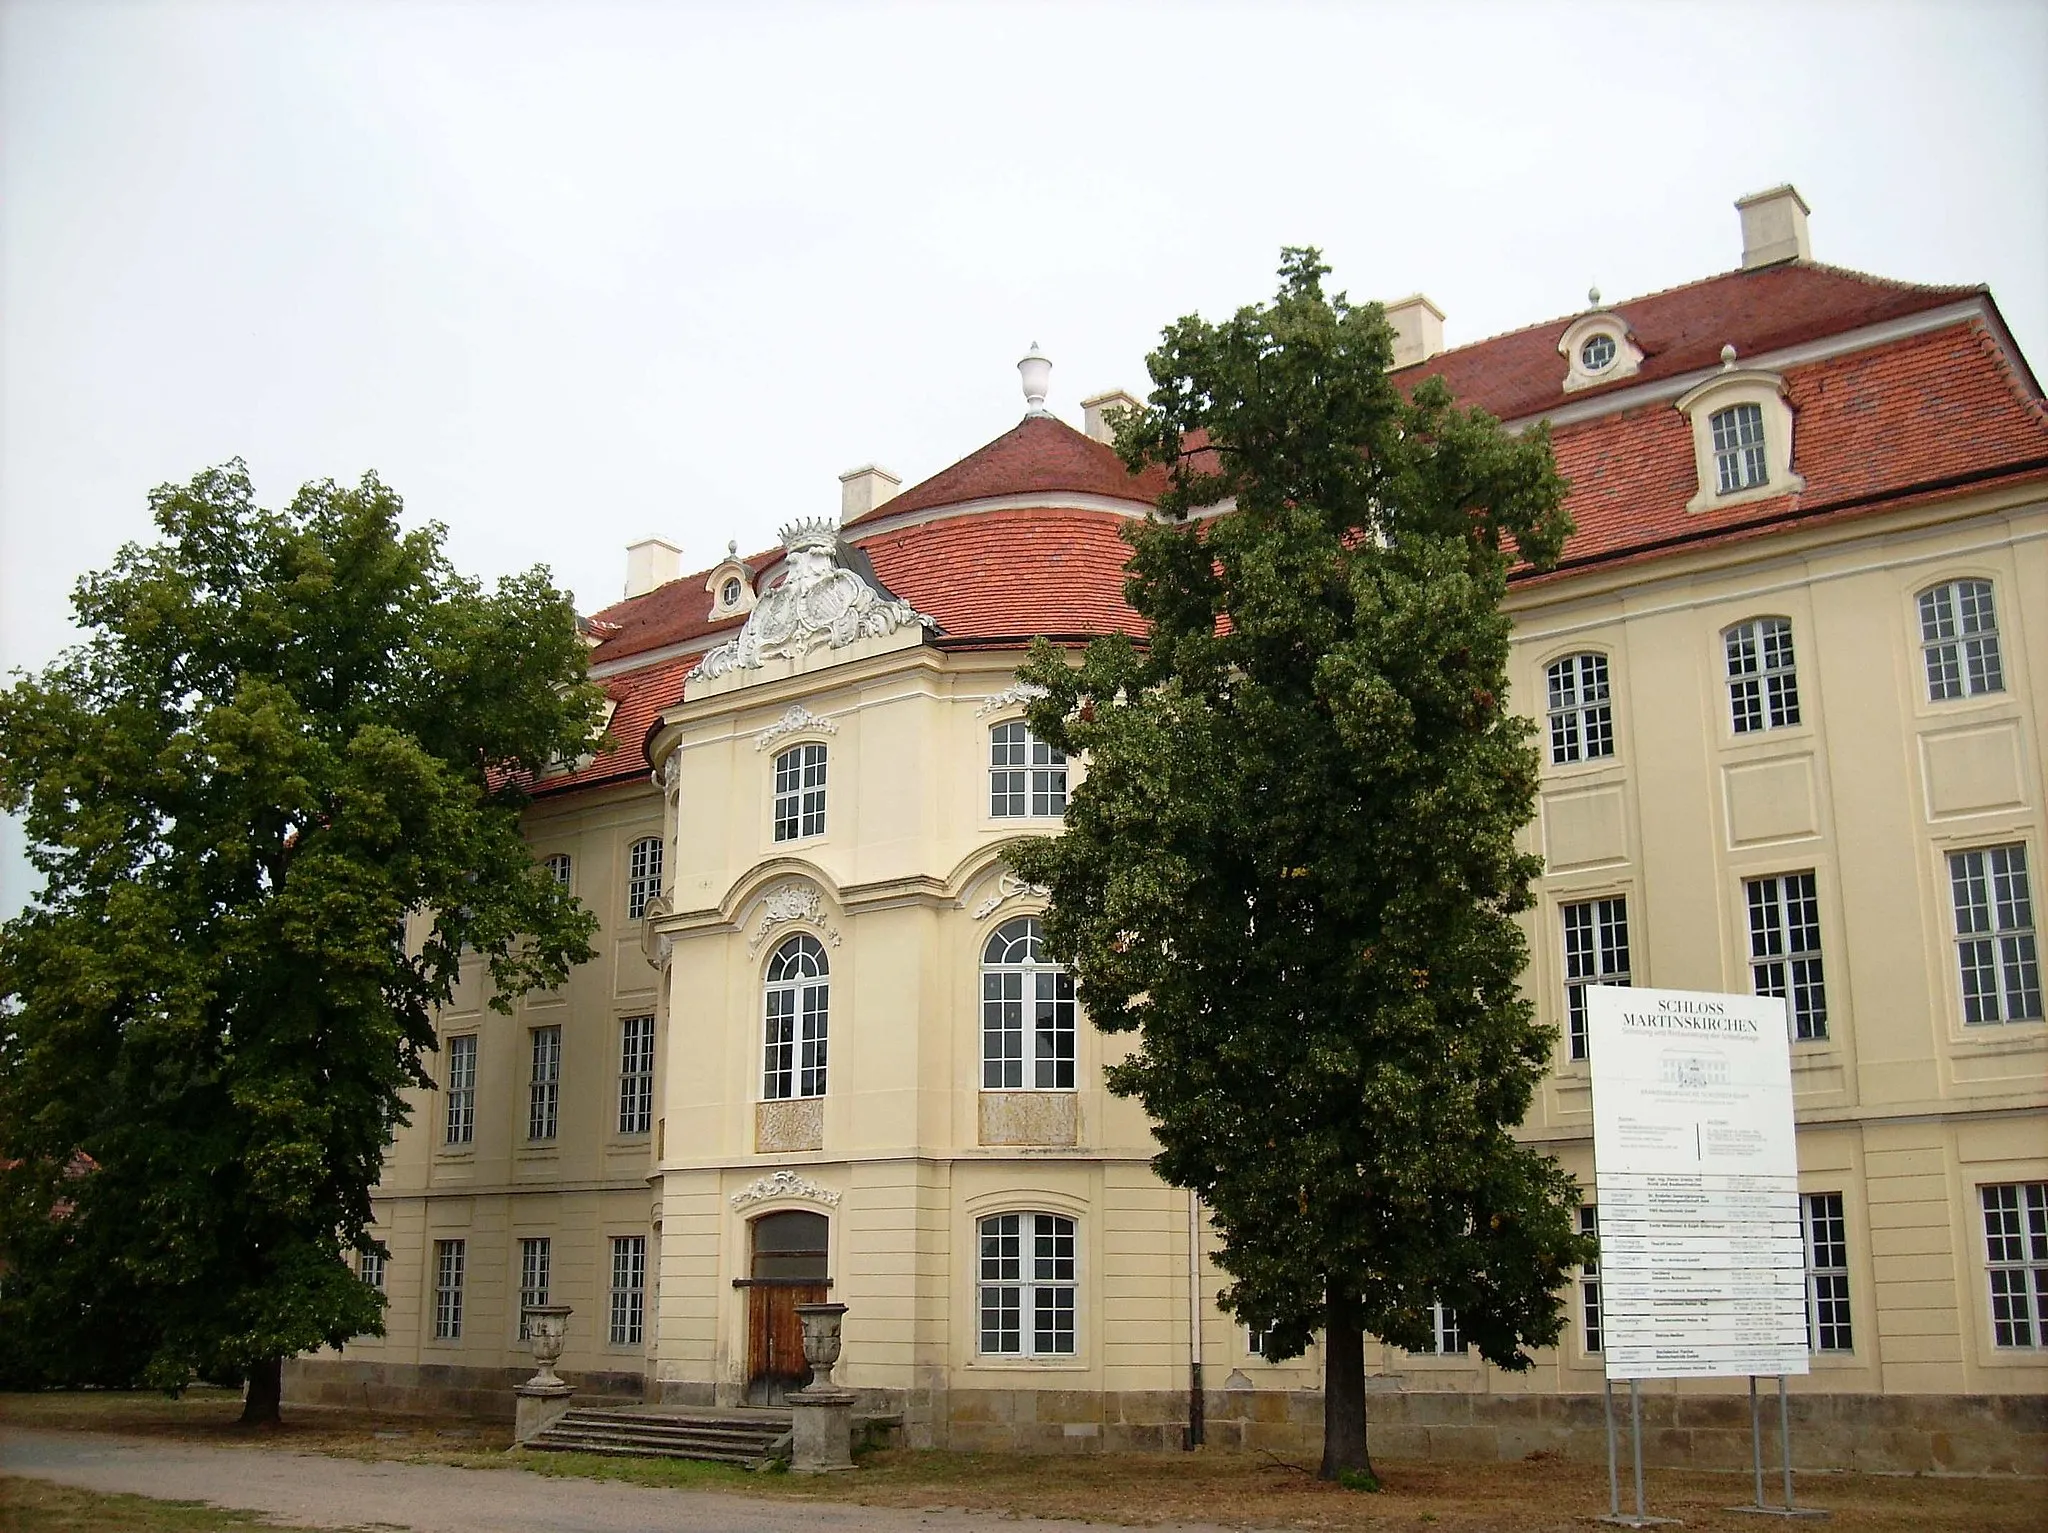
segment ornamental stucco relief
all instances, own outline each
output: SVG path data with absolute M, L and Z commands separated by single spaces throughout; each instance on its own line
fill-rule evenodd
M 760 924 L 748 942 L 750 956 L 781 926 L 801 922 L 817 928 L 830 946 L 839 947 L 842 934 L 825 918 L 823 897 L 816 887 L 807 883 L 791 881 L 772 886 L 762 899 Z
M 976 717 L 983 717 L 1005 708 L 1034 701 L 1047 696 L 1047 689 L 1034 683 L 1020 683 L 1009 686 L 994 694 L 987 696 L 976 710 Z
M 1007 871 L 999 876 L 996 890 L 975 906 L 970 913 L 973 920 L 980 921 L 985 919 L 1007 901 L 1027 895 L 1049 899 L 1050 891 L 1047 886 L 1026 881 Z
M 803 731 L 814 731 L 835 736 L 840 726 L 830 718 L 813 714 L 802 703 L 791 705 L 774 723 L 761 730 L 756 737 L 755 748 L 758 752 L 786 736 Z
M 818 1203 L 827 1207 L 836 1207 L 841 1199 L 841 1192 L 819 1186 L 794 1170 L 782 1168 L 761 1177 L 730 1196 L 729 1203 L 736 1210 L 758 1203 L 779 1198 L 796 1198 Z

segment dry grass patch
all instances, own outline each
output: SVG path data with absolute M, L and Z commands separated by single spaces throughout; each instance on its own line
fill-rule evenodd
M 201 1503 L 160 1501 L 134 1495 L 104 1495 L 30 1478 L 0 1476 L 0 1526 L 12 1533 L 188 1533 L 236 1533 L 284 1527 L 251 1514 L 207 1506 Z
M 197 1386 L 175 1398 L 154 1392 L 88 1391 L 0 1394 L 0 1423 L 57 1430 L 77 1430 L 183 1441 L 213 1446 L 259 1447 L 367 1458 L 405 1458 L 438 1451 L 478 1453 L 510 1447 L 511 1425 L 446 1416 L 395 1415 L 350 1408 L 286 1404 L 280 1427 L 248 1428 L 240 1426 L 241 1399 L 237 1392 Z

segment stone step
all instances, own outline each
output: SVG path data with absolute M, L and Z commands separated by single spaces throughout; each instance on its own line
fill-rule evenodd
M 529 1448 L 557 1451 L 578 1451 L 620 1456 L 654 1456 L 754 1465 L 773 1457 L 792 1429 L 788 1413 L 764 1410 L 739 1412 L 699 1411 L 631 1407 L 611 1410 L 590 1408 L 572 1410 L 526 1444 Z

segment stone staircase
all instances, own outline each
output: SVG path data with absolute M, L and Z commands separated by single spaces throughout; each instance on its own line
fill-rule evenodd
M 755 1468 L 788 1455 L 792 1421 L 789 1409 L 757 1408 L 723 1410 L 649 1406 L 572 1409 L 524 1445 L 527 1449 L 704 1460 Z

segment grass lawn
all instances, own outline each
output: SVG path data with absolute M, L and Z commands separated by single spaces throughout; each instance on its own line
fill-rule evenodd
M 482 1468 L 503 1468 L 803 1501 L 849 1501 L 914 1509 L 946 1507 L 1134 1525 L 1194 1520 L 1243 1527 L 1459 1533 L 1579 1533 L 1608 1506 L 1604 1467 L 1541 1457 L 1508 1465 L 1381 1461 L 1383 1493 L 1367 1495 L 1320 1484 L 1300 1465 L 1252 1454 L 1083 1455 L 1039 1458 L 895 1450 L 866 1454 L 857 1474 L 817 1480 L 678 1461 L 508 1451 L 509 1426 L 287 1406 L 283 1429 L 251 1432 L 234 1425 L 240 1403 L 221 1391 L 195 1390 L 179 1401 L 133 1394 L 0 1395 L 0 1426 L 14 1423 Z M 2048 1480 L 1801 1475 L 1799 1501 L 1832 1511 L 1828 1528 L 1872 1533 L 1999 1533 L 2048 1527 Z M 1688 1529 L 1758 1531 L 1763 1521 L 1724 1510 L 1749 1499 L 1748 1475 L 1652 1469 L 1648 1481 L 1651 1512 L 1683 1518 Z M 248 1526 L 203 1522 L 163 1527 Z
M 205 1506 L 198 1503 L 160 1501 L 134 1495 L 102 1495 L 34 1479 L 0 1476 L 0 1526 L 12 1533 L 188 1533 L 233 1533 L 283 1527 L 249 1514 Z

